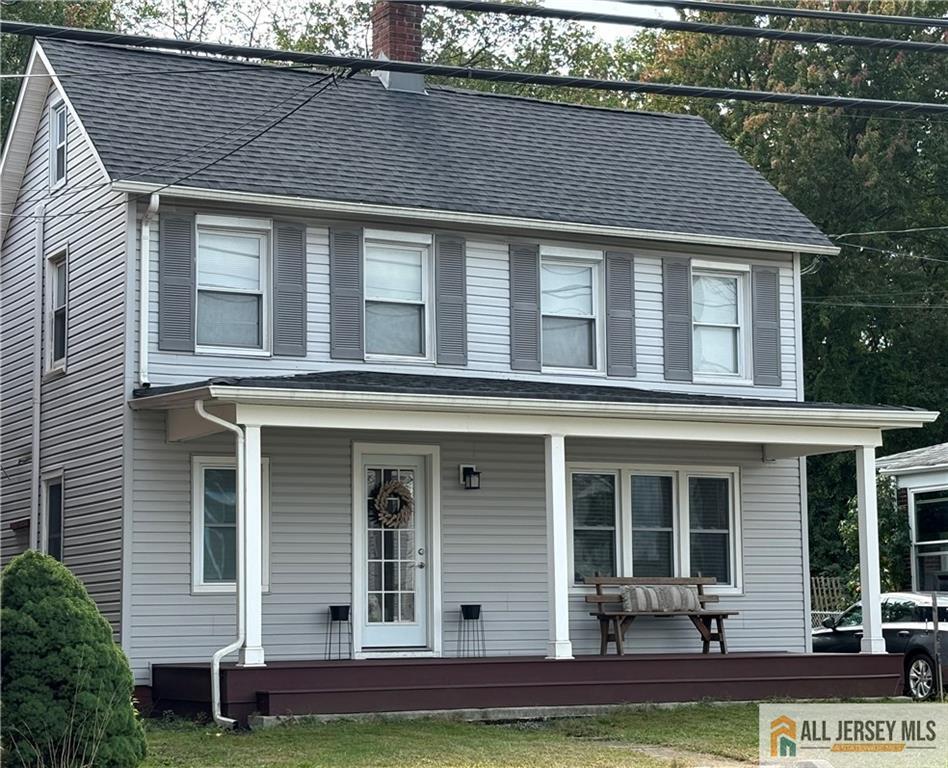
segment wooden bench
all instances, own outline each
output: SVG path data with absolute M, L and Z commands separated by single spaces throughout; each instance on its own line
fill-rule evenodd
M 711 642 L 718 642 L 722 655 L 727 653 L 724 619 L 738 612 L 720 610 L 708 606 L 719 601 L 719 596 L 704 592 L 705 587 L 716 583 L 716 579 L 711 577 L 680 578 L 658 577 L 615 577 L 593 576 L 584 578 L 584 583 L 595 587 L 595 594 L 586 595 L 586 602 L 595 605 L 595 610 L 590 613 L 599 619 L 601 638 L 600 655 L 608 655 L 608 643 L 614 640 L 618 656 L 623 655 L 625 634 L 634 619 L 643 616 L 665 617 L 674 616 L 687 616 L 701 635 L 704 654 L 709 654 Z M 665 585 L 692 586 L 696 588 L 701 611 L 679 611 L 629 612 L 624 610 L 621 588 L 625 586 L 661 586 Z M 616 592 L 606 592 L 603 588 L 617 588 Z

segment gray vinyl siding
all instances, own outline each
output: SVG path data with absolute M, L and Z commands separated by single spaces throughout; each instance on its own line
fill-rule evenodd
M 324 652 L 328 605 L 351 602 L 351 445 L 353 441 L 439 445 L 441 454 L 442 639 L 444 655 L 455 655 L 460 603 L 482 603 L 488 653 L 494 655 L 544 655 L 547 641 L 547 570 L 543 438 L 263 429 L 263 455 L 270 459 L 271 505 L 270 591 L 263 598 L 263 640 L 268 659 L 321 658 Z M 213 651 L 233 639 L 235 595 L 191 594 L 191 456 L 233 453 L 233 439 L 223 435 L 182 443 L 167 443 L 161 413 L 135 413 L 130 637 L 126 645 L 138 683 L 149 683 L 149 663 L 209 659 Z M 803 578 L 799 476 L 797 460 L 763 465 L 754 447 L 619 441 L 567 440 L 567 461 L 601 461 L 604 466 L 639 461 L 700 464 L 714 451 L 716 463 L 740 463 L 743 483 L 744 596 L 725 599 L 724 604 L 743 612 L 727 624 L 733 649 L 804 651 Z M 697 650 L 697 634 L 685 620 L 638 621 L 628 637 L 635 651 Z M 571 632 L 576 654 L 598 651 L 598 630 L 579 593 L 571 596 Z M 457 483 L 458 464 L 474 462 L 482 473 L 482 490 L 465 492 Z
M 778 387 L 680 382 L 664 380 L 661 249 L 623 244 L 623 248 L 634 255 L 636 375 L 632 377 L 609 377 L 583 374 L 559 375 L 510 370 L 510 303 L 508 239 L 467 233 L 467 308 L 468 362 L 466 367 L 427 365 L 430 371 L 452 375 L 486 376 L 596 383 L 674 391 L 796 400 L 797 362 L 792 256 L 754 252 L 749 255 L 693 250 L 674 253 L 740 264 L 757 263 L 780 267 L 782 384 Z M 321 370 L 371 369 L 417 373 L 426 366 L 354 360 L 333 360 L 330 355 L 329 256 L 328 228 L 325 222 L 309 219 L 306 233 L 308 285 L 307 294 L 307 356 L 293 359 L 180 353 L 157 349 L 158 236 L 152 239 L 150 370 L 152 385 L 183 383 L 209 377 L 233 375 L 283 375 Z M 231 208 L 212 211 L 236 215 L 238 210 Z M 263 209 L 253 209 L 247 215 L 268 215 Z M 161 210 L 167 213 L 176 209 L 163 201 Z M 160 230 L 160 217 L 155 229 Z
M 3 520 L 29 516 L 33 306 L 35 251 L 33 208 L 36 200 L 49 196 L 45 234 L 45 253 L 49 256 L 68 246 L 67 373 L 43 378 L 42 391 L 40 475 L 61 470 L 64 477 L 63 561 L 83 582 L 118 634 L 121 620 L 124 377 L 126 209 L 124 195 L 110 191 L 78 123 L 69 115 L 66 186 L 50 194 L 48 184 L 48 108 L 54 97 L 50 91 L 18 202 L 4 245 L 3 467 L 14 457 L 26 459 L 3 480 Z M 11 541 L 4 523 L 4 558 L 26 547 L 26 537 Z

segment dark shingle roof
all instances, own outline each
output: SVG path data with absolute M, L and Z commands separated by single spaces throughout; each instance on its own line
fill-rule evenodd
M 942 443 L 879 458 L 877 462 L 877 468 L 889 472 L 897 473 L 901 470 L 913 468 L 948 466 L 948 443 Z
M 514 398 L 639 404 L 799 408 L 832 408 L 913 411 L 920 409 L 902 406 L 857 405 L 701 395 L 592 384 L 576 384 L 510 379 L 362 371 L 333 371 L 269 377 L 220 377 L 183 384 L 134 389 L 134 398 L 142 398 L 209 386 L 315 390 L 391 394 L 418 394 L 463 397 Z
M 831 243 L 700 118 L 593 108 L 430 86 L 428 95 L 388 91 L 370 75 L 343 79 L 232 156 L 198 170 L 292 109 L 316 90 L 323 74 L 112 46 L 43 39 L 43 47 L 113 179 L 168 183 L 205 188 L 493 215 L 831 247 Z

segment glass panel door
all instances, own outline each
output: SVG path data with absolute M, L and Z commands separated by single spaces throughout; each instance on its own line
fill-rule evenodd
M 363 618 L 363 648 L 422 647 L 427 646 L 427 551 L 425 534 L 426 520 L 424 485 L 424 458 L 418 457 L 366 456 L 363 461 L 365 546 L 362 556 L 365 578 L 365 610 Z

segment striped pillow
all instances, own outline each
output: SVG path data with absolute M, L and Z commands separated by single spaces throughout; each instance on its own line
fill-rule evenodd
M 701 606 L 697 590 L 695 586 L 681 585 L 629 586 L 622 587 L 623 607 L 624 611 L 632 613 L 691 612 L 699 611 Z
M 662 610 L 658 590 L 656 587 L 648 586 L 624 586 L 622 591 L 623 599 L 623 607 L 626 612 L 658 612 Z

